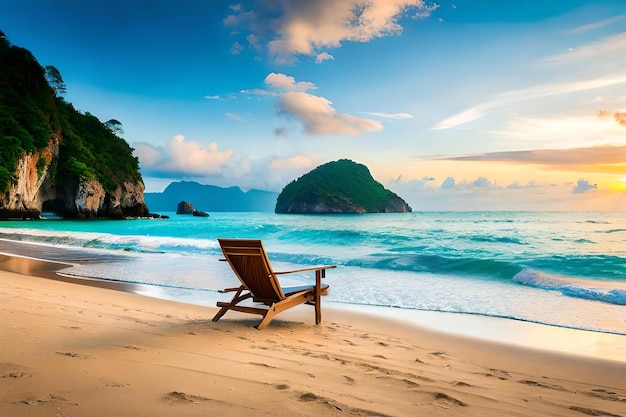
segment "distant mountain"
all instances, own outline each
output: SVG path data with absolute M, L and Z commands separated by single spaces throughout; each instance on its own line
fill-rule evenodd
M 151 212 L 175 212 L 180 201 L 188 201 L 198 210 L 206 212 L 270 212 L 274 210 L 278 193 L 256 190 L 251 190 L 244 192 L 238 187 L 224 188 L 212 185 L 205 185 L 189 181 L 173 182 L 161 193 L 144 193 L 144 199 Z
M 394 193 L 384 188 L 382 184 L 374 180 L 367 166 L 344 159 L 322 165 L 287 185 L 278 196 L 275 211 L 277 213 L 311 214 L 318 213 L 377 213 L 410 212 L 411 208 L 404 200 Z

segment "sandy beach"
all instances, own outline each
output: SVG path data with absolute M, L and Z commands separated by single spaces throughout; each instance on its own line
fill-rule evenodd
M 2 256 L 0 276 L 0 416 L 44 416 L 426 416 L 626 416 L 626 361 L 575 355 L 474 339 L 433 331 L 419 326 L 383 317 L 324 307 L 322 325 L 315 326 L 312 307 L 302 305 L 281 315 L 261 332 L 253 327 L 259 318 L 232 312 L 216 324 L 211 321 L 215 308 L 165 301 L 123 291 L 42 278 L 60 266 L 31 260 L 11 263 L 13 257 Z

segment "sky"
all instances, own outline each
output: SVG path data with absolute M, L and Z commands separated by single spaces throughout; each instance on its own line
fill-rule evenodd
M 324 163 L 346 158 L 367 166 L 375 179 L 405 199 L 415 211 L 450 210 L 561 210 L 626 211 L 626 0 L 459 0 L 434 2 L 418 0 L 252 0 L 242 1 L 200 0 L 0 0 L 0 26 L 10 43 L 30 50 L 41 64 L 57 67 L 68 89 L 63 97 L 81 111 L 91 113 L 104 122 L 113 118 L 123 123 L 123 135 L 138 157 L 147 192 L 161 192 L 170 182 L 185 180 L 227 187 L 231 186 L 279 192 L 286 184 Z

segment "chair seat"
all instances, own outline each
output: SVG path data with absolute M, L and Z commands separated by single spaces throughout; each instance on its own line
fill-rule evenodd
M 294 286 L 285 286 L 281 287 L 283 291 L 284 294 L 287 295 L 302 291 L 311 290 L 315 288 L 315 285 L 308 285 L 304 284 L 306 285 Z M 327 294 L 328 292 L 329 285 L 327 284 L 322 284 L 320 289 L 322 294 Z

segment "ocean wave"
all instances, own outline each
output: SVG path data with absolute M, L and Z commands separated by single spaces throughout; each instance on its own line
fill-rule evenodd
M 206 239 L 200 239 L 154 236 L 120 235 L 102 233 L 84 232 L 79 233 L 73 232 L 65 232 L 28 229 L 16 229 L 9 233 L 0 233 L 0 238 L 41 243 L 53 246 L 76 247 L 106 250 L 145 253 L 161 253 L 172 252 L 195 253 L 209 253 L 213 254 L 219 252 L 218 242 Z
M 322 242 L 331 242 L 335 245 L 340 246 L 350 246 L 367 244 L 372 245 L 394 246 L 400 244 L 406 244 L 406 242 L 414 241 L 415 237 L 407 236 L 402 234 L 385 231 L 373 231 L 353 229 L 325 229 L 309 230 L 305 229 L 303 230 L 291 230 L 280 235 L 279 240 L 297 242 L 305 244 L 319 244 Z
M 563 278 L 531 269 L 523 269 L 512 278 L 513 282 L 547 290 L 559 291 L 564 295 L 570 297 L 604 302 L 609 304 L 626 305 L 626 289 L 614 288 L 606 288 L 594 286 L 593 282 L 587 281 L 583 283 L 576 282 Z
M 436 255 L 420 254 L 378 254 L 367 257 L 348 261 L 346 265 L 366 268 L 385 269 L 400 271 L 423 272 L 437 274 L 454 275 L 460 277 L 468 276 L 499 280 L 508 280 L 520 271 L 521 267 L 508 262 L 491 259 L 485 259 L 465 257 L 448 257 Z
M 626 258 L 621 256 L 601 254 L 571 254 L 567 255 L 553 254 L 529 259 L 524 262 L 526 266 L 532 269 L 556 273 L 564 276 L 597 278 L 602 277 L 602 279 L 611 280 L 626 280 Z
M 510 237 L 501 237 L 486 235 L 475 235 L 469 237 L 469 240 L 477 242 L 483 242 L 504 243 L 508 243 L 522 245 L 525 243 L 518 238 Z
M 575 243 L 588 244 L 593 244 L 597 243 L 593 241 L 585 238 L 580 238 L 582 239 L 578 239 L 574 240 Z

